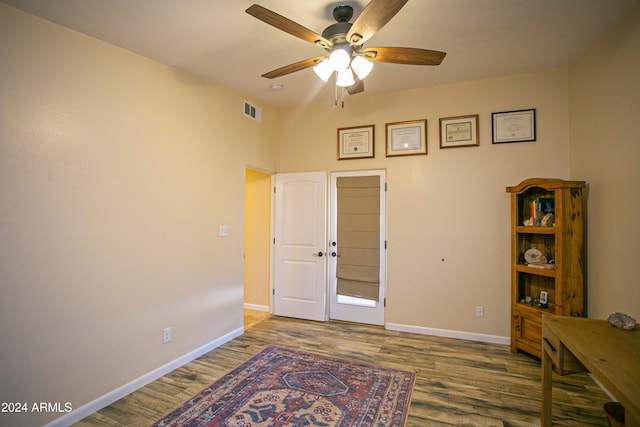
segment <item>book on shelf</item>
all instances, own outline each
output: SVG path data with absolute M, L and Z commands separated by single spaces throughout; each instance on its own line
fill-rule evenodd
M 541 226 L 543 217 L 548 214 L 554 214 L 555 209 L 554 202 L 554 198 L 544 197 L 538 197 L 532 201 L 530 209 L 531 215 L 530 220 L 532 226 Z

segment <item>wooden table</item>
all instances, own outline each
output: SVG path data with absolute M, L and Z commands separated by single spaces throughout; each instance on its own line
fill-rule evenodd
M 552 425 L 552 365 L 556 373 L 563 375 L 588 371 L 603 384 L 606 389 L 625 407 L 626 426 L 640 426 L 640 325 L 636 325 L 636 329 L 632 331 L 618 329 L 603 320 L 557 316 L 544 316 L 542 330 L 542 398 L 541 425 L 547 427 Z

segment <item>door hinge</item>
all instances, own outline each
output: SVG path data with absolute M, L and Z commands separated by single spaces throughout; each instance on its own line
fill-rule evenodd
M 387 242 L 385 239 L 384 244 L 384 248 L 386 251 L 387 247 Z
M 272 292 L 273 295 L 275 295 L 275 289 L 273 289 Z
M 383 306 L 386 307 L 386 298 L 384 298 L 383 302 Z
M 273 190 L 274 195 L 276 192 L 276 188 L 274 185 Z
M 274 237 L 273 239 L 273 243 L 275 246 L 276 242 L 276 240 Z
M 387 192 L 387 182 L 385 182 L 384 185 L 384 191 Z

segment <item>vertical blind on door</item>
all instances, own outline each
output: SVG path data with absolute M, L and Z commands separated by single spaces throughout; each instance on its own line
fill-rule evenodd
M 336 273 L 337 279 L 337 294 L 378 301 L 380 281 L 379 275 L 380 263 L 380 176 L 363 176 L 359 177 L 337 177 L 337 243 L 338 253 Z

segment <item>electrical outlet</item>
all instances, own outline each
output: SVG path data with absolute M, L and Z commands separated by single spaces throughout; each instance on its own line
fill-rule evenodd
M 163 344 L 165 344 L 171 341 L 171 327 L 166 327 L 168 328 L 164 328 L 162 332 L 163 333 L 162 340 Z
M 484 317 L 484 307 L 482 306 L 476 306 L 476 316 L 479 317 Z

